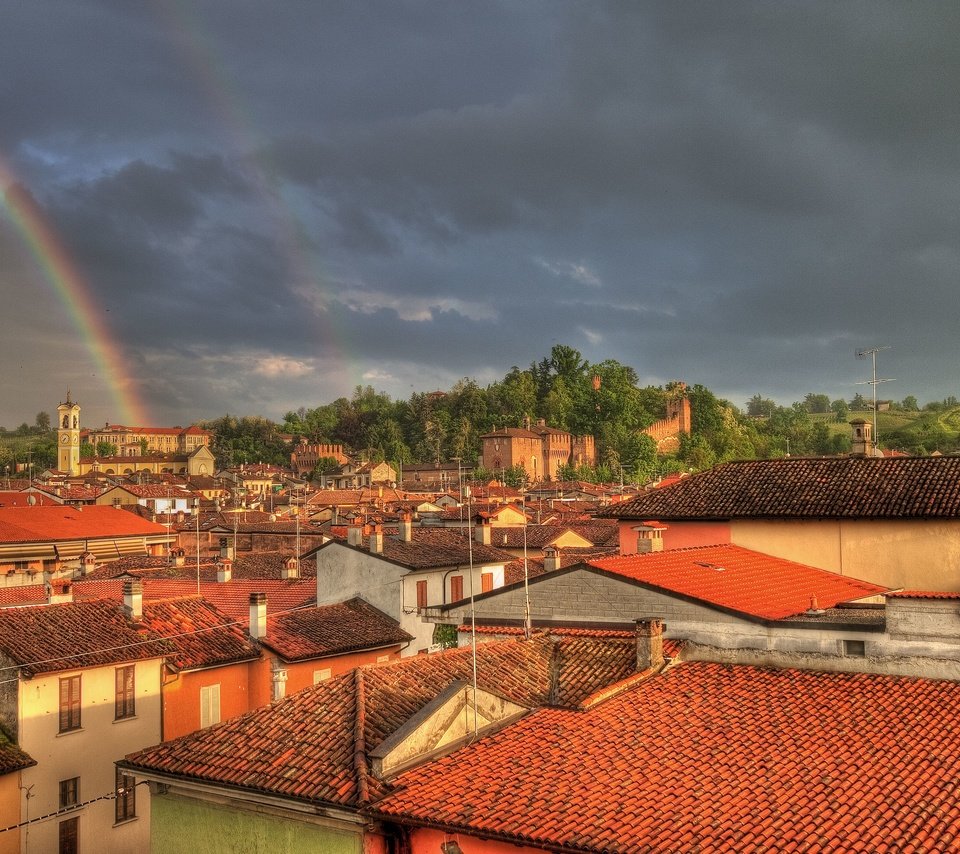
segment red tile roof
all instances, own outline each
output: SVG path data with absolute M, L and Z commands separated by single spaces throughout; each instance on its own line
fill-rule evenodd
M 144 603 L 143 608 L 143 623 L 159 636 L 166 638 L 172 650 L 168 660 L 179 669 L 186 669 L 215 666 L 259 657 L 259 650 L 247 633 L 247 620 L 235 621 L 204 600 L 194 597 L 181 599 Z
M 266 636 L 261 639 L 262 644 L 280 655 L 287 661 L 296 661 L 404 644 L 412 640 L 412 636 L 399 628 L 399 623 L 360 598 L 355 598 L 346 602 L 304 609 L 268 619 Z
M 705 472 L 687 477 L 672 486 L 651 490 L 630 501 L 615 504 L 598 512 L 598 516 L 626 519 L 693 520 L 751 518 L 960 518 L 960 457 L 872 458 L 799 458 L 725 463 Z
M 37 542 L 85 539 L 167 535 L 166 527 L 141 518 L 134 514 L 108 506 L 88 506 L 80 508 L 63 505 L 29 507 L 0 507 L 0 543 Z
M 412 569 L 428 569 L 467 564 L 471 561 L 475 564 L 504 564 L 515 560 L 513 555 L 498 549 L 471 541 L 457 530 L 444 528 L 416 528 L 412 529 L 412 538 L 409 543 L 392 536 L 383 536 L 383 550 L 378 556 L 385 560 Z M 369 552 L 369 537 L 365 537 L 363 545 L 358 547 L 331 541 L 306 554 L 313 556 L 329 546 L 337 545 Z
M 309 802 L 354 807 L 384 793 L 383 784 L 370 774 L 366 756 L 452 683 L 473 678 L 471 650 L 455 649 L 440 653 L 412 657 L 382 665 L 365 667 L 301 691 L 267 707 L 129 756 L 127 766 L 188 779 L 211 782 Z M 578 702 L 601 685 L 616 682 L 635 668 L 634 644 L 584 639 L 539 637 L 531 640 L 482 644 L 477 647 L 477 679 L 479 687 L 529 708 L 549 702 Z
M 960 683 L 858 674 L 832 674 L 695 663 L 675 667 L 585 711 L 541 709 L 506 728 L 448 756 L 401 774 L 392 793 L 369 810 L 374 816 L 524 845 L 581 852 L 774 851 L 844 851 L 889 852 L 955 850 L 960 840 L 960 805 L 955 797 L 960 756 L 954 725 L 960 710 Z
M 36 761 L 24 751 L 0 729 L 0 775 L 4 775 L 36 765 Z
M 960 600 L 960 592 L 925 591 L 917 590 L 900 590 L 898 591 L 892 591 L 885 594 L 886 598 L 923 599 Z
M 0 649 L 26 676 L 161 657 L 170 652 L 170 647 L 142 626 L 135 625 L 127 616 L 120 604 L 102 600 L 48 605 L 0 609 Z
M 764 620 L 777 620 L 801 614 L 811 608 L 826 609 L 841 603 L 882 594 L 889 588 L 731 545 L 720 545 L 677 549 L 644 554 L 594 559 L 589 565 L 645 585 L 712 605 L 733 612 Z

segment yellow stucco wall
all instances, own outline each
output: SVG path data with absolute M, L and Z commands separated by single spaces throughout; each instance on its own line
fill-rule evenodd
M 42 817 L 59 810 L 59 781 L 80 777 L 79 799 L 81 803 L 115 791 L 115 762 L 127 754 L 161 741 L 160 702 L 160 663 L 158 659 L 135 663 L 136 716 L 115 721 L 115 666 L 60 672 L 19 682 L 19 746 L 37 761 L 37 766 L 22 771 L 23 796 L 20 800 L 22 819 Z M 116 825 L 114 800 L 104 799 L 64 814 L 31 825 L 22 832 L 26 852 L 50 852 L 58 849 L 58 825 L 63 818 L 79 816 L 80 850 L 107 854 L 149 850 L 149 798 L 144 786 L 137 789 L 137 819 Z M 81 728 L 65 733 L 59 733 L 59 698 L 60 676 L 81 674 Z
M 937 520 L 905 520 L 743 521 L 731 521 L 731 542 L 741 546 L 889 587 L 960 592 L 960 522 Z

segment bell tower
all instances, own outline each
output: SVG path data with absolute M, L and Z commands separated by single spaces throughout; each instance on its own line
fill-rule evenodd
M 80 475 L 79 461 L 80 451 L 80 406 L 72 401 L 69 390 L 65 401 L 57 407 L 58 416 L 57 429 L 58 444 L 57 469 L 72 476 Z

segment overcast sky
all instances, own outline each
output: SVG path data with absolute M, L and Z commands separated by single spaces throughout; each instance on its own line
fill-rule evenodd
M 879 398 L 935 400 L 960 392 L 960 4 L 949 2 L 564 2 L 560 0 L 456 3 L 200 0 L 4 0 L 0 30 L 0 171 L 8 197 L 0 221 L 0 424 L 12 428 L 73 393 L 87 426 L 124 418 L 111 387 L 127 378 L 120 397 L 142 399 L 154 424 L 183 424 L 228 413 L 280 418 L 290 408 L 320 406 L 367 383 L 395 398 L 449 386 L 466 375 L 485 385 L 566 343 L 592 362 L 612 358 L 635 368 L 644 383 L 698 382 L 741 407 L 756 393 L 788 405 L 811 391 L 836 397 L 869 396 L 870 362 L 855 359 L 857 348 L 890 347 L 878 355 Z M 91 315 L 122 358 L 122 376 L 104 371 L 78 317 L 35 251 L 14 208 L 33 204 L 89 291 Z

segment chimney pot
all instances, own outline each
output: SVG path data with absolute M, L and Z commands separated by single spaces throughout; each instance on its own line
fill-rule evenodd
M 140 620 L 142 617 L 142 581 L 139 579 L 129 579 L 124 581 L 123 590 L 123 604 L 128 617 L 134 620 Z

